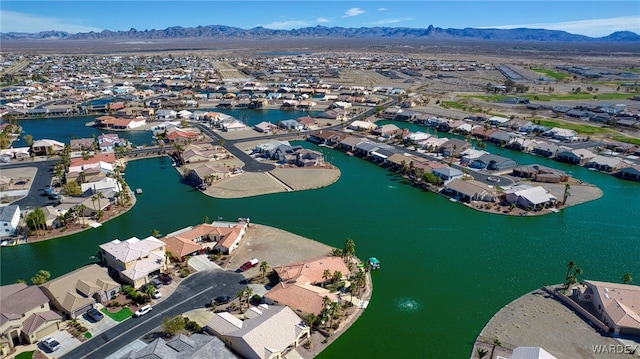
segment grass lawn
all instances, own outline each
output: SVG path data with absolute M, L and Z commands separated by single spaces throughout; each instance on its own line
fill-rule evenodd
M 15 356 L 15 359 L 31 359 L 33 355 L 34 351 L 29 351 L 27 352 L 23 352 Z
M 573 77 L 570 75 L 554 71 L 549 69 L 543 68 L 532 68 L 533 71 L 540 73 L 550 78 L 552 78 L 556 80 L 561 81 L 568 78 L 569 78 Z
M 501 95 L 468 95 L 466 96 L 477 98 L 489 102 L 498 102 L 508 97 L 513 97 L 526 98 L 530 100 L 545 101 L 550 101 L 555 100 L 559 101 L 564 100 L 592 100 L 596 95 L 598 100 L 619 100 L 628 99 L 634 95 L 627 93 L 579 93 L 577 94 L 540 94 L 536 95 L 530 94 L 515 94 L 511 96 Z
M 86 332 L 85 331 L 84 336 L 86 339 L 90 339 L 92 338 L 92 334 L 90 332 Z
M 627 137 L 623 136 L 612 136 L 613 140 L 621 142 L 628 143 L 640 146 L 640 139 L 636 138 Z
M 579 133 L 584 135 L 605 134 L 612 134 L 617 133 L 610 128 L 606 128 L 584 124 L 580 124 L 558 120 L 544 119 L 535 119 L 536 123 L 538 123 L 543 126 L 550 127 L 559 127 L 573 130 Z
M 119 311 L 114 313 L 110 313 L 107 308 L 103 308 L 101 311 L 106 315 L 118 322 L 120 322 L 132 316 L 133 314 L 131 310 L 129 308 L 125 307 L 126 308 L 123 308 Z

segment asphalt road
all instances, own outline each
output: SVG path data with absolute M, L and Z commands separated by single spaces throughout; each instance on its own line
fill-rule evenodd
M 21 210 L 30 210 L 39 207 L 53 204 L 53 201 L 48 199 L 48 197 L 44 195 L 44 189 L 45 185 L 49 185 L 53 176 L 54 165 L 58 160 L 34 161 L 28 161 L 17 162 L 0 165 L 0 171 L 15 168 L 35 167 L 37 170 L 30 187 L 29 192 L 25 197 L 13 203 L 19 205 Z
M 139 318 L 129 318 L 118 325 L 94 337 L 62 357 L 62 359 L 91 358 L 103 358 L 108 356 L 136 339 L 140 338 L 162 325 L 163 318 L 172 317 L 197 308 L 202 308 L 216 296 L 221 295 L 228 295 L 234 298 L 238 290 L 245 288 L 244 278 L 241 274 L 227 271 L 216 270 L 211 271 L 198 272 L 185 279 L 168 298 L 153 307 L 151 312 Z

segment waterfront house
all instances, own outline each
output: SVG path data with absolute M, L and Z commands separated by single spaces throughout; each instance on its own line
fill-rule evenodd
M 517 185 L 504 190 L 505 198 L 506 202 L 517 206 L 526 210 L 538 210 L 554 206 L 557 200 L 555 196 L 541 186 Z
M 449 139 L 443 144 L 442 144 L 438 150 L 441 153 L 446 157 L 458 157 L 464 151 L 472 147 L 468 142 L 457 139 Z
M 590 305 L 592 310 L 601 321 L 610 328 L 615 335 L 640 337 L 640 286 L 607 282 L 602 282 L 589 280 L 585 280 L 582 286 L 578 288 L 574 291 L 574 295 L 581 302 L 585 302 Z
M 320 144 L 333 145 L 337 144 L 348 136 L 344 133 L 340 132 L 331 130 L 318 130 L 309 134 L 308 140 L 312 142 Z
M 536 145 L 538 145 L 538 141 L 532 139 L 520 137 L 515 137 L 509 142 L 508 147 L 509 148 L 517 151 L 532 152 Z
M 15 283 L 0 287 L 0 343 L 3 347 L 13 348 L 19 345 L 35 344 L 45 337 L 57 331 L 60 327 L 62 317 L 57 313 L 51 310 L 49 298 L 45 294 L 41 288 L 35 285 L 28 286 L 24 283 Z
M 107 134 L 102 134 L 97 137 L 98 145 L 100 150 L 104 152 L 107 151 L 113 151 L 115 147 L 127 147 L 128 141 L 124 139 L 120 139 L 118 135 L 119 134 L 109 133 Z
M 160 240 L 166 244 L 167 253 L 170 253 L 170 256 L 184 262 L 188 256 L 198 255 L 204 253 L 204 248 L 199 244 L 188 238 L 184 238 L 176 236 L 166 236 L 160 239 Z
M 489 152 L 481 150 L 478 150 L 471 148 L 470 148 L 462 152 L 461 153 L 461 164 L 469 164 L 473 162 L 475 160 L 486 154 L 489 154 Z
M 291 119 L 289 120 L 284 120 L 278 121 L 277 125 L 281 128 L 291 131 L 300 131 L 304 129 L 304 125 L 301 124 L 295 120 Z
M 21 215 L 20 208 L 18 204 L 0 207 L 0 237 L 14 235 L 18 227 L 20 220 Z
M 504 157 L 497 155 L 487 153 L 472 161 L 469 167 L 479 169 L 484 169 L 492 171 L 503 171 L 517 166 L 517 162 L 509 158 Z
M 163 338 L 157 338 L 141 348 L 134 350 L 119 358 L 122 359 L 137 359 L 144 358 L 163 359 L 186 358 L 205 358 L 228 359 L 237 359 L 237 356 L 230 351 L 220 339 L 214 336 L 204 334 L 194 333 L 188 336 L 184 334 L 180 334 L 175 338 L 167 340 Z
M 435 137 L 431 137 L 426 140 L 422 142 L 422 148 L 423 148 L 428 151 L 436 152 L 440 152 L 441 148 L 445 144 L 449 141 L 449 139 L 445 137 L 441 138 Z
M 206 324 L 207 333 L 217 336 L 236 353 L 243 358 L 252 359 L 268 359 L 283 358 L 292 349 L 297 347 L 310 337 L 310 328 L 288 307 L 262 304 L 257 307 L 251 307 L 244 313 L 247 319 L 241 320 L 227 312 L 215 313 L 212 319 Z
M 270 134 L 274 132 L 277 128 L 277 125 L 274 124 L 270 122 L 269 122 L 264 121 L 254 125 L 254 129 L 259 132 L 266 134 Z
M 158 110 L 156 113 L 156 119 L 159 121 L 175 119 L 177 118 L 177 112 L 174 110 Z
M 350 129 L 358 131 L 369 131 L 374 129 L 378 126 L 373 123 L 368 121 L 366 121 L 357 120 L 352 122 L 351 122 L 348 127 Z
M 394 135 L 402 132 L 402 130 L 397 126 L 393 124 L 387 124 L 380 126 L 370 132 L 374 135 L 381 136 L 387 138 L 388 138 Z
M 36 156 L 45 156 L 58 154 L 62 152 L 65 148 L 65 144 L 58 141 L 53 140 L 49 139 L 42 139 L 40 140 L 36 140 L 32 145 L 31 152 Z
M 461 179 L 463 176 L 463 172 L 458 169 L 450 167 L 444 167 L 440 168 L 436 168 L 432 170 L 432 173 L 441 179 L 445 184 L 455 179 Z
M 514 176 L 531 179 L 533 181 L 539 182 L 554 183 L 564 182 L 568 181 L 569 176 L 565 173 L 559 170 L 538 165 L 534 164 L 535 165 L 524 165 L 513 168 L 512 175 Z
M 230 175 L 229 169 L 221 165 L 217 165 L 206 163 L 205 163 L 193 168 L 187 173 L 186 178 L 190 184 L 191 184 L 195 187 L 199 187 L 203 185 L 211 185 L 215 181 L 229 177 Z
M 70 142 L 70 147 L 71 151 L 89 151 L 94 150 L 95 140 L 92 138 L 82 138 L 80 139 L 71 139 Z
M 80 172 L 85 171 L 89 169 L 98 169 L 103 172 L 110 173 L 114 171 L 114 165 L 116 161 L 115 154 L 113 153 L 98 153 L 86 159 L 82 157 L 71 158 L 68 170 L 69 173 L 76 172 Z
M 297 121 L 304 126 L 305 129 L 309 129 L 315 126 L 316 124 L 316 119 L 310 116 L 302 116 L 304 117 L 297 118 L 296 121 Z
M 232 254 L 238 247 L 248 228 L 249 223 L 248 220 L 242 220 L 240 219 L 236 222 L 228 222 L 216 221 L 211 224 L 216 230 L 208 235 L 216 242 L 214 249 L 226 255 Z
M 556 154 L 555 159 L 562 162 L 573 164 L 583 165 L 595 157 L 597 156 L 590 151 L 586 149 L 571 149 L 569 150 L 561 151 Z
M 306 167 L 322 165 L 324 162 L 324 157 L 323 153 L 316 151 L 302 148 L 295 151 L 296 155 L 295 164 L 301 167 Z
M 472 180 L 464 181 L 461 179 L 453 179 L 444 186 L 443 192 L 453 198 L 463 202 L 481 201 L 490 202 L 494 202 L 497 197 L 495 191 L 491 189 L 483 183 Z
M 492 142 L 501 146 L 503 146 L 507 144 L 511 141 L 514 136 L 513 134 L 505 131 L 499 130 L 497 130 L 488 135 L 488 141 Z
M 542 141 L 538 141 L 538 143 L 534 146 L 532 151 L 534 154 L 546 157 L 555 157 L 559 151 L 569 149 L 564 146 L 559 146 L 553 143 Z
M 114 194 L 123 190 L 119 182 L 114 178 L 105 176 L 96 176 L 90 179 L 86 182 L 80 184 L 82 193 L 86 193 L 92 195 L 98 192 L 102 192 L 105 198 L 109 198 L 108 196 L 109 192 Z M 105 201 L 109 205 L 109 199 Z M 106 205 L 101 208 L 104 209 Z
M 290 307 L 302 316 L 312 313 L 318 315 L 324 307 L 323 301 L 323 297 L 327 296 L 330 300 L 337 300 L 337 296 L 327 289 L 319 286 L 331 279 L 323 276 L 326 270 L 332 274 L 339 271 L 344 276 L 348 276 L 350 271 L 341 257 L 326 256 L 322 256 L 295 263 L 279 266 L 273 268 L 279 279 L 279 283 L 267 292 L 264 297 L 267 304 L 273 304 L 286 305 Z
M 384 119 L 393 119 L 399 114 L 403 112 L 404 111 L 400 108 L 396 107 L 388 107 L 381 112 L 380 116 Z
M 499 130 L 495 128 L 488 128 L 479 126 L 472 129 L 471 134 L 475 137 L 479 139 L 485 139 L 485 140 L 493 133 Z
M 393 171 L 406 170 L 410 164 L 414 160 L 410 157 L 399 153 L 395 153 L 388 157 L 386 162 L 389 166 L 389 169 Z
M 166 269 L 165 247 L 165 243 L 151 236 L 141 240 L 136 237 L 123 241 L 117 239 L 100 245 L 101 257 L 108 267 L 116 271 L 120 279 L 135 288 L 139 288 L 144 284 L 148 283 L 151 279 L 162 271 Z
M 617 171 L 616 176 L 620 178 L 625 179 L 631 180 L 640 181 L 640 164 L 637 165 L 629 166 L 621 168 Z
M 68 318 L 75 318 L 82 315 L 92 308 L 94 308 L 96 303 L 103 303 L 109 300 L 119 292 L 121 285 L 113 280 L 107 273 L 106 269 L 96 264 L 90 264 L 59 277 L 51 280 L 43 284 L 41 288 L 47 297 L 51 300 L 51 304 Z
M 339 143 L 339 147 L 345 150 L 346 151 L 355 151 L 356 147 L 360 142 L 367 141 L 367 140 L 354 136 L 347 136 Z
M 198 141 L 202 140 L 206 137 L 198 131 L 190 129 L 183 129 L 175 127 L 167 129 L 167 134 L 165 137 L 169 142 L 181 145 L 186 145 L 194 141 Z
M 206 162 L 226 158 L 228 154 L 224 150 L 217 147 L 209 143 L 203 143 L 199 144 L 190 144 L 186 146 L 182 154 L 182 158 L 184 161 L 184 163 L 189 163 Z
M 433 136 L 430 134 L 418 131 L 419 132 L 411 133 L 405 137 L 405 141 L 412 144 L 416 144 L 424 141 Z
M 607 172 L 611 172 L 619 168 L 625 164 L 622 159 L 616 157 L 612 157 L 600 155 L 596 155 L 596 156 L 586 162 L 586 167 L 593 168 L 598 170 Z

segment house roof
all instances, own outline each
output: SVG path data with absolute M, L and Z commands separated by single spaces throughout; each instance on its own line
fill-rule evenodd
M 636 330 L 640 330 L 640 286 L 607 282 L 591 281 L 583 281 L 587 286 L 592 288 L 595 293 L 603 304 L 605 310 L 608 315 L 618 327 L 632 328 Z
M 520 185 L 518 186 L 514 186 L 510 189 L 503 190 L 505 194 L 512 193 L 517 196 L 523 198 L 530 203 L 534 205 L 545 203 L 558 199 L 552 194 L 541 186 L 536 186 Z
M 278 275 L 282 281 L 289 281 L 293 280 L 298 281 L 298 279 L 304 278 L 302 285 L 303 284 L 307 284 L 321 283 L 325 281 L 323 275 L 325 270 L 329 270 L 332 275 L 335 271 L 339 271 L 344 275 L 348 275 L 350 271 L 341 257 L 333 256 L 322 256 L 291 264 L 274 267 L 273 269 Z
M 303 284 L 295 282 L 291 283 L 287 282 L 280 282 L 265 294 L 265 297 L 281 305 L 285 305 L 305 313 L 313 313 L 317 315 L 324 309 L 323 299 L 326 295 L 332 301 L 337 300 L 337 296 L 324 288 L 307 284 Z
M 111 164 L 115 163 L 116 160 L 115 153 L 98 153 L 93 156 L 87 159 L 80 157 L 70 159 L 69 167 L 85 166 L 92 164 L 96 164 L 100 162 L 105 162 Z
M 454 179 L 447 184 L 446 183 L 446 188 L 448 188 L 462 194 L 472 197 L 478 194 L 478 193 L 482 193 L 485 189 L 468 181 L 464 181 L 460 179 Z
M 605 165 L 613 168 L 617 168 L 619 166 L 623 163 L 622 159 L 616 157 L 612 157 L 600 155 L 598 155 L 589 160 L 588 164 L 590 164 Z
M 120 261 L 126 263 L 145 257 L 151 252 L 162 248 L 166 244 L 152 236 L 150 236 L 140 241 L 137 237 L 133 237 L 125 241 L 121 241 L 117 239 L 107 243 L 100 245 L 101 249 L 110 254 Z
M 244 320 L 242 328 L 236 331 L 228 334 L 229 337 L 235 337 L 245 342 L 257 358 L 269 358 L 272 353 L 282 352 L 296 341 L 301 332 L 310 330 L 302 322 L 300 318 L 289 308 L 285 306 L 269 306 L 268 309 L 261 308 L 262 315 L 249 319 Z
M 15 213 L 20 211 L 19 206 L 20 205 L 7 205 L 9 206 L 1 207 L 0 210 L 0 221 L 5 222 L 10 222 L 13 218 L 15 214 Z
M 202 247 L 191 239 L 187 239 L 176 237 L 165 237 L 160 239 L 166 244 L 166 250 L 171 253 L 175 256 L 179 258 L 200 250 Z
M 52 321 L 58 321 L 62 320 L 62 316 L 50 310 L 43 312 L 34 313 L 27 318 L 22 324 L 23 325 L 22 332 L 29 336 L 37 331 L 45 324 Z
M 96 264 L 92 264 L 78 269 L 63 276 L 44 283 L 41 287 L 43 291 L 50 299 L 54 300 L 61 305 L 63 309 L 70 313 L 77 309 L 95 302 L 92 298 L 83 296 L 83 295 L 90 296 L 100 290 L 107 291 L 121 287 L 120 285 L 111 279 L 108 275 L 105 269 Z
M 137 351 L 132 351 L 120 358 L 122 359 L 171 359 L 204 358 L 229 359 L 236 359 L 237 357 L 226 348 L 224 343 L 218 337 L 195 333 L 189 336 L 182 334 L 171 340 L 166 341 L 162 338 L 158 338 Z
M 549 353 L 541 347 L 516 347 L 513 351 L 512 355 L 511 355 L 510 359 L 558 359 Z
M 49 299 L 38 286 L 26 286 L 26 284 L 20 283 L 16 283 L 16 284 L 0 287 L 2 294 L 2 298 L 0 298 L 0 326 L 10 320 L 20 319 L 22 314 L 39 307 L 44 304 L 49 302 Z

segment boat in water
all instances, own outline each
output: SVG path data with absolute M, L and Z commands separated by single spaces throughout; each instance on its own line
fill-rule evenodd
M 371 269 L 372 270 L 381 268 L 380 267 L 380 263 L 378 259 L 374 257 L 370 257 L 368 260 L 369 265 Z

